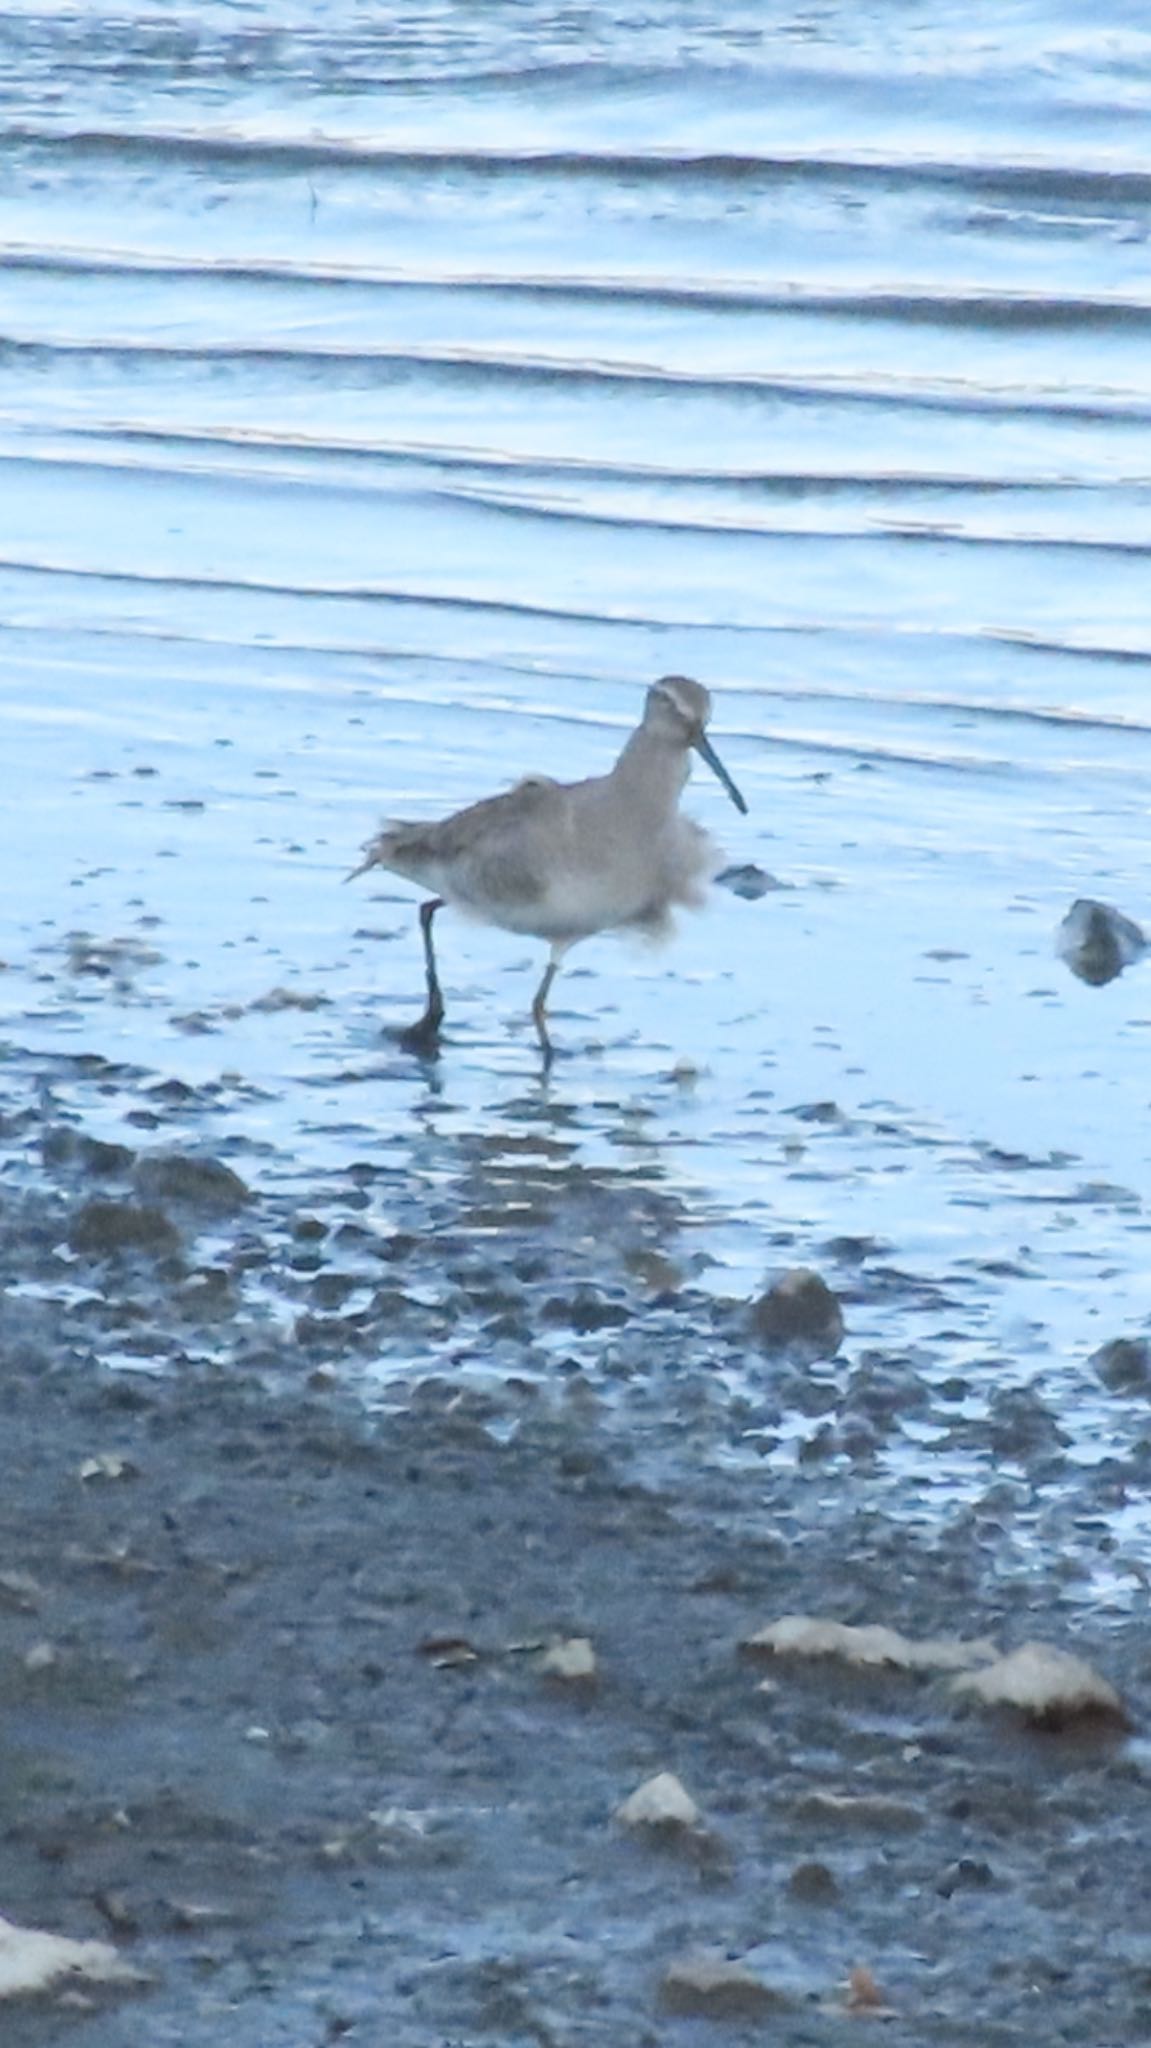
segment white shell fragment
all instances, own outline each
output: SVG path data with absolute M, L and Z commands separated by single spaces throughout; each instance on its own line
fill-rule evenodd
M 675 1960 L 665 1972 L 660 1991 L 660 2005 L 673 2016 L 719 2019 L 754 2019 L 791 2003 L 741 1962 L 705 1953 L 693 1953 Z
M 574 1637 L 552 1643 L 541 1659 L 540 1670 L 547 1676 L 569 1683 L 589 1683 L 597 1677 L 597 1661 L 591 1641 L 584 1637 Z
M 1126 1724 L 1128 1716 L 1118 1693 L 1086 1661 L 1073 1654 L 1039 1642 L 1030 1642 L 982 1669 L 962 1675 L 954 1681 L 954 1690 L 973 1694 L 983 1705 L 1012 1707 L 1034 1721 L 1055 1724 L 1083 1716 L 1100 1715 Z
M 0 2000 L 41 1994 L 63 1983 L 137 1984 L 146 1981 L 138 1971 L 122 1959 L 114 1947 L 100 1940 L 75 1940 L 39 1930 L 23 1928 L 0 1917 Z
M 855 1666 L 886 1666 L 909 1670 L 963 1671 L 989 1664 L 999 1657 L 998 1647 L 987 1638 L 965 1641 L 954 1638 L 936 1638 L 914 1641 L 882 1623 L 855 1626 L 804 1615 L 785 1615 L 744 1641 L 744 1650 L 804 1658 L 838 1657 Z
M 645 1781 L 617 1808 L 616 1817 L 624 1825 L 632 1828 L 695 1830 L 701 1825 L 702 1817 L 700 1809 L 677 1777 L 669 1772 L 662 1772 Z
M 84 1460 L 78 1471 L 79 1480 L 87 1483 L 96 1480 L 116 1480 L 136 1476 L 136 1468 L 129 1459 L 114 1453 L 101 1452 L 93 1455 Z

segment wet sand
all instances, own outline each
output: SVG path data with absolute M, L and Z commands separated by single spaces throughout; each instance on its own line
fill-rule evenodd
M 246 1196 L 233 1167 L 173 1153 L 154 1128 L 118 1154 L 11 1090 L 5 1134 L 39 1158 L 34 1182 L 3 1209 L 6 1486 L 0 1499 L 0 1649 L 4 1686 L 0 1899 L 21 1923 L 113 1939 L 150 1979 L 136 1994 L 70 1994 L 4 2007 L 5 2048 L 361 2042 L 400 2048 L 665 2042 L 699 2033 L 660 2001 L 668 1966 L 697 1947 L 744 1959 L 779 2007 L 721 2021 L 726 2040 L 836 2041 L 849 1971 L 870 1969 L 893 2013 L 884 2038 L 901 2042 L 1135 2041 L 1151 2035 L 1151 1957 L 1142 1923 L 1146 1751 L 1141 1735 L 1037 1733 L 954 1699 L 945 1680 L 775 1662 L 768 1692 L 739 1642 L 785 1611 L 891 1623 L 909 1634 L 1041 1638 L 1088 1655 L 1139 1710 L 1146 1654 L 1142 1608 L 1083 1609 L 1075 1546 L 1111 1546 L 1107 1517 L 1151 1476 L 1151 1441 L 1134 1426 L 1126 1455 L 1089 1468 L 1068 1461 L 1057 1416 L 1039 1399 L 994 1402 L 977 1423 L 929 1358 L 846 1349 L 830 1362 L 756 1358 L 745 1306 L 691 1286 L 666 1250 L 675 1217 L 592 1175 L 575 1175 L 488 1249 L 403 1180 L 360 1166 L 304 1203 Z M 902 1433 L 936 1425 L 1004 1475 L 952 1516 L 925 1523 L 876 1511 L 875 1461 Z M 612 1819 L 621 1800 L 658 1770 L 676 1771 L 703 1810 L 706 1835 L 676 1848 L 633 1840 Z M 573 1634 L 593 1641 L 599 1682 L 587 1690 L 545 1677 L 541 1649 Z M 456 1332 L 456 1371 L 375 1370 Z M 130 1093 L 163 1122 L 153 1079 L 95 1068 L 88 1080 Z M 845 1318 L 870 1286 L 857 1248 L 838 1247 Z M 350 1255 L 373 1274 L 370 1295 L 347 1279 Z M 766 1462 L 788 1431 L 792 1457 Z

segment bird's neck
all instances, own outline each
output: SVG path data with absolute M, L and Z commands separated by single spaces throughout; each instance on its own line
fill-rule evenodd
M 675 808 L 690 772 L 689 756 L 683 747 L 651 734 L 642 725 L 630 735 L 615 764 L 612 777 L 625 792 L 636 810 L 646 815 L 659 816 Z

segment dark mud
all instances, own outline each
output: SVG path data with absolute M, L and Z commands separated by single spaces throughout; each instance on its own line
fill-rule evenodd
M 165 1143 L 165 1095 L 150 1077 L 73 1061 L 67 1080 L 150 1105 L 141 1148 L 96 1139 L 53 1098 L 63 1067 L 9 1089 L 3 1252 L 4 1487 L 0 1493 L 0 1910 L 22 1924 L 113 1940 L 150 1980 L 134 1995 L 70 1992 L 2 2007 L 4 2048 L 217 2048 L 356 2042 L 379 2048 L 651 2044 L 702 2039 L 840 2041 L 850 1971 L 870 1971 L 889 2009 L 884 2038 L 902 2044 L 1126 2043 L 1151 2038 L 1151 1942 L 1144 1908 L 1150 1759 L 1137 1725 L 1148 1680 L 1145 1617 L 1110 1529 L 1117 1504 L 1146 1492 L 1151 1456 L 1136 1392 L 1125 1452 L 1092 1467 L 1069 1462 L 1059 1421 L 1038 1394 L 1003 1388 L 975 1419 L 925 1353 L 852 1349 L 852 1300 L 889 1292 L 898 1334 L 900 1279 L 860 1244 L 822 1248 L 849 1327 L 840 1355 L 804 1366 L 758 1351 L 747 1306 L 694 1290 L 672 1201 L 573 1166 L 540 1190 L 494 1185 L 474 1144 L 433 1184 L 356 1162 L 300 1199 L 252 1193 L 240 1160 Z M 911 1634 L 1041 1638 L 1089 1656 L 1128 1699 L 1136 1728 L 1044 1735 L 961 1705 L 944 1680 L 821 1666 L 749 1665 L 739 1641 L 782 1612 L 891 1623 Z M 987 1467 L 986 1487 L 933 1516 L 899 1513 L 877 1475 L 882 1447 L 927 1423 Z M 663 1847 L 629 1836 L 612 1814 L 644 1778 L 674 1770 L 703 1810 L 700 1834 Z M 703 2020 L 667 1972 L 695 1950 L 739 1959 L 765 1987 Z M 598 1682 L 566 1686 L 540 1669 L 545 1646 L 570 1634 L 592 1639 Z M 1085 1555 L 1111 1561 L 1125 1597 L 1084 1600 Z

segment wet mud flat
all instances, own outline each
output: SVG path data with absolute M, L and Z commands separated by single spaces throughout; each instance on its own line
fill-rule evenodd
M 139 1146 L 96 1139 L 25 1074 L 7 1096 L 3 1258 L 4 1487 L 0 1491 L 0 1910 L 17 1924 L 111 1942 L 143 1979 L 130 1991 L 68 1983 L 0 2006 L 5 2048 L 357 2042 L 392 2048 L 841 2039 L 845 2025 L 878 2025 L 893 2043 L 1128 2042 L 1151 2037 L 1151 1941 L 1144 1902 L 1150 1757 L 1138 1725 L 1148 1677 L 1145 1611 L 1129 1598 L 1083 1599 L 1082 1548 L 1112 1553 L 1115 1503 L 1146 1491 L 1151 1465 L 1138 1385 L 1118 1390 L 1132 1417 L 1124 1449 L 1092 1467 L 1068 1461 L 1058 1421 L 1036 1394 L 953 1424 L 989 1466 L 986 1489 L 929 1519 L 892 1513 L 875 1475 L 886 1444 L 956 1403 L 925 1352 L 860 1352 L 851 1345 L 852 1300 L 891 1281 L 825 1246 L 850 1333 L 837 1358 L 755 1362 L 746 1305 L 703 1294 L 665 1260 L 659 1198 L 574 1173 L 503 1234 L 477 1236 L 477 1186 L 423 1193 L 364 1164 L 316 1185 L 313 1202 L 255 1194 L 228 1160 L 165 1145 L 163 1084 L 97 1063 L 96 1084 L 146 1105 Z M 790 1612 L 1012 1647 L 1035 1637 L 1088 1657 L 1124 1695 L 1132 1721 L 1040 1730 L 962 1699 L 946 1674 L 747 1655 L 746 1638 Z M 673 1772 L 699 1809 L 688 1827 L 628 1829 L 617 1810 L 648 1779 Z M 590 1640 L 591 1677 L 548 1669 L 550 1648 Z M 700 1978 L 699 1957 L 739 1963 L 742 1975 Z

